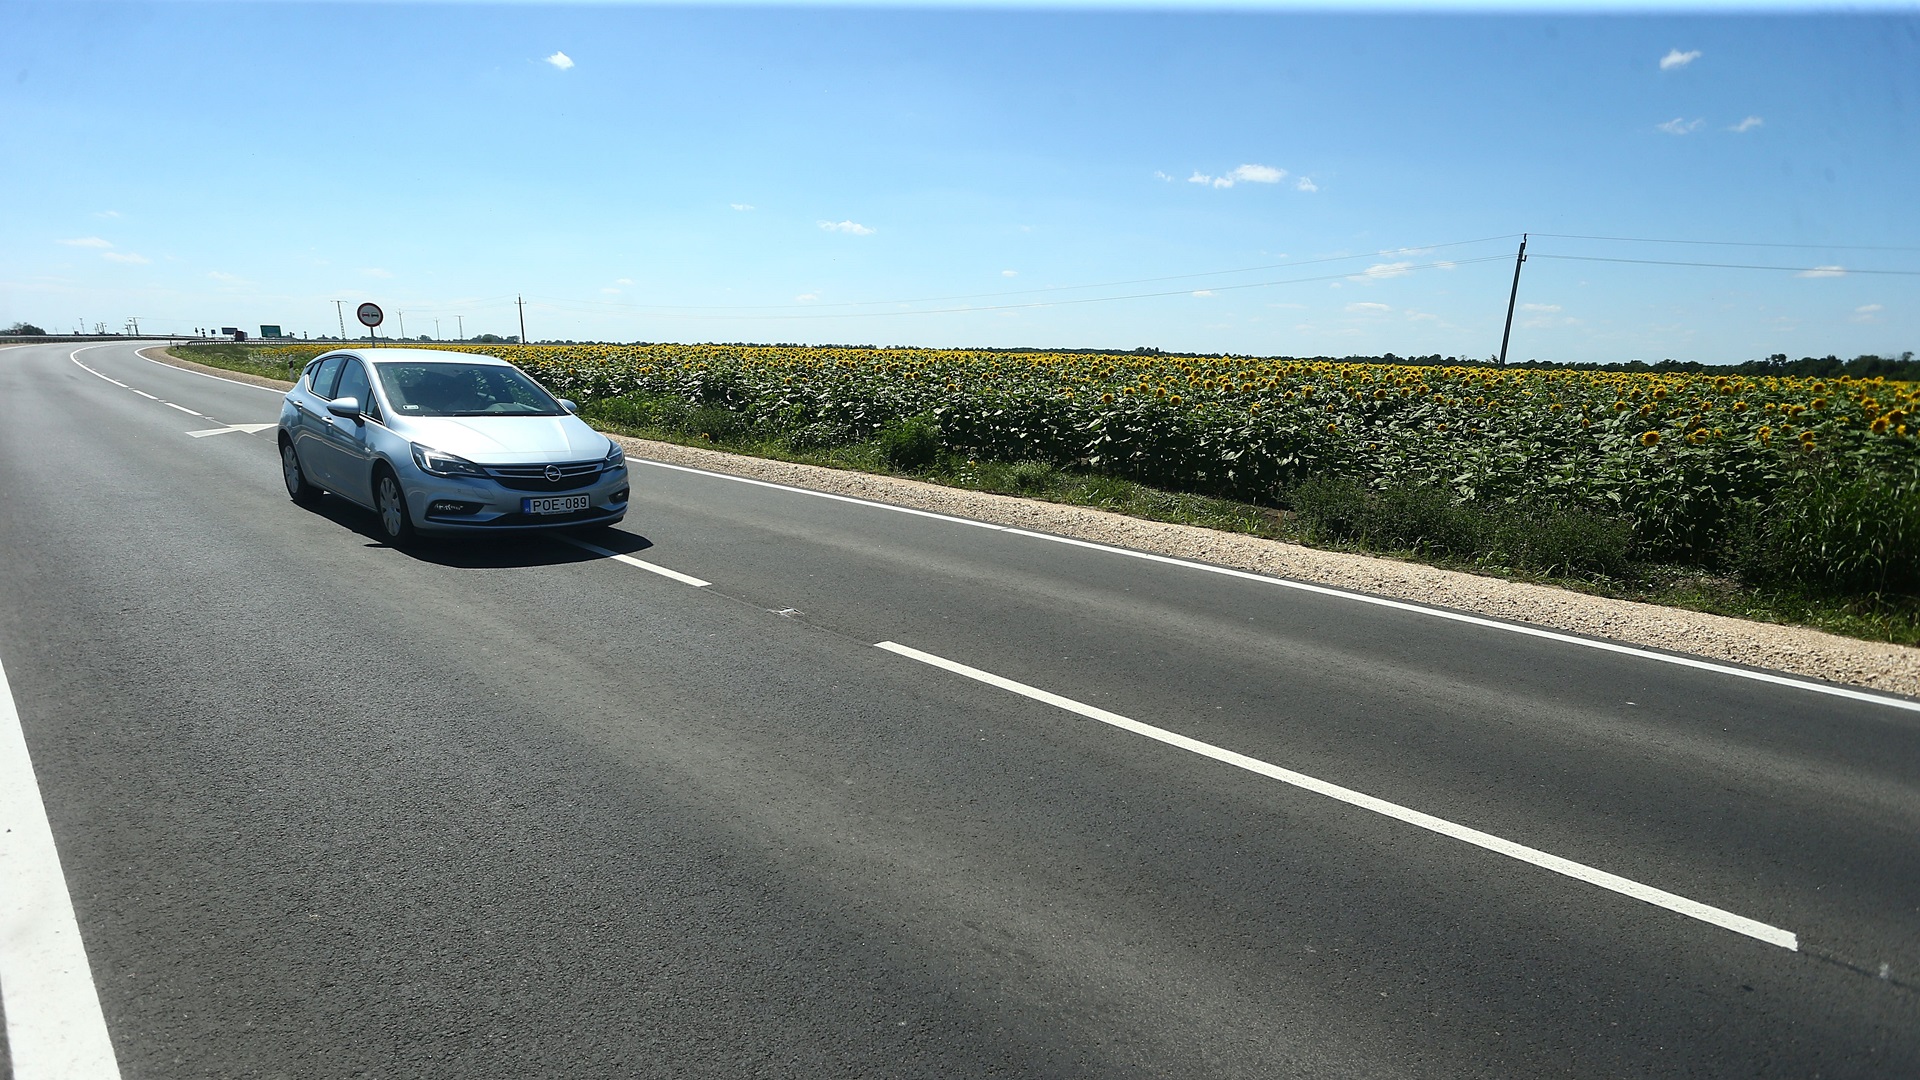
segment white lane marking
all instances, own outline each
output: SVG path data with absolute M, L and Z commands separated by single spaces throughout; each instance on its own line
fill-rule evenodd
M 120 382 L 78 360 L 78 352 L 88 350 L 82 349 L 70 352 L 70 360 L 83 369 L 112 384 L 128 389 L 141 396 L 201 419 L 214 419 L 192 409 L 159 398 L 155 395 Z M 243 431 L 250 434 L 277 425 L 273 424 L 241 424 L 212 429 L 207 429 L 186 433 L 196 438 L 233 431 Z M 159 363 L 144 356 L 140 356 L 150 362 Z M 86 349 L 105 347 L 97 345 Z M 241 382 L 234 385 L 249 385 Z M 136 355 L 140 355 L 140 351 L 136 351 Z M 196 372 L 188 372 L 194 374 L 201 374 Z
M 556 536 L 555 538 L 572 545 L 613 560 L 695 587 L 708 587 L 710 582 L 649 562 L 604 548 L 568 536 Z
M 120 1075 L 21 725 L 17 706 L 4 671 L 0 666 L 0 997 L 4 1003 L 7 1043 L 15 1080 L 116 1080 Z
M 194 438 L 202 438 L 215 435 L 233 432 L 240 432 L 250 434 L 276 427 L 276 424 L 268 423 L 264 424 L 239 424 L 187 432 L 186 434 Z
M 700 475 L 999 532 L 1347 600 L 1440 619 L 1689 668 L 1919 713 L 1920 702 L 1763 671 L 1742 668 L 1695 657 L 1659 652 L 1640 647 L 1497 620 L 1424 605 L 1104 544 L 793 486 L 630 456 L 629 462 Z
M 150 346 L 135 351 L 135 355 L 148 362 L 161 366 L 168 367 L 172 370 L 217 380 L 231 384 L 256 390 L 262 390 L 283 396 L 286 391 L 280 388 L 261 386 L 186 368 L 178 367 L 145 355 L 146 350 L 158 346 Z
M 1628 879 L 1291 770 L 913 648 L 883 640 L 876 647 L 1118 728 L 1448 837 L 1792 951 L 1798 951 L 1798 938 L 1794 933 Z

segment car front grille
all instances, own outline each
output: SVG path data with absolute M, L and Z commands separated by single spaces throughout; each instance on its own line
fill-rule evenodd
M 548 465 L 535 465 L 485 466 L 488 475 L 503 486 L 512 490 L 541 493 L 569 491 L 590 486 L 602 476 L 602 462 L 592 462 L 559 464 L 555 466 L 559 474 L 557 479 L 548 479 L 547 473 Z

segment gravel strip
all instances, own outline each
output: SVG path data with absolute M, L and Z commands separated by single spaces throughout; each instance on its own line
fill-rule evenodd
M 1318 550 L 1290 543 L 1184 525 L 1154 522 L 1098 510 L 944 487 L 918 481 L 729 454 L 718 451 L 616 436 L 631 456 L 925 510 L 1465 612 L 1561 631 L 1920 698 L 1920 649 L 1858 640 L 1800 627 L 1769 624 L 1609 598 L 1376 557 Z
M 1387 559 L 1312 549 L 1300 545 L 1197 527 L 1148 521 L 1099 510 L 944 487 L 917 481 L 758 458 L 614 435 L 631 456 L 925 510 L 1465 612 L 1572 633 L 1911 697 L 1920 698 L 1920 649 L 1858 640 L 1800 627 L 1763 623 L 1609 598 Z M 155 350 L 157 359 L 185 368 L 262 386 L 286 388 L 292 383 L 211 367 Z

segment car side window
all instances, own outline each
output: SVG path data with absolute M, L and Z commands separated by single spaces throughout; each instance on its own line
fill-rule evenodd
M 360 402 L 363 412 L 371 411 L 370 399 L 371 391 L 368 377 L 363 364 L 357 359 L 347 358 L 342 368 L 336 389 L 329 397 L 333 399 L 351 397 Z
M 334 356 L 327 358 L 319 364 L 313 373 L 308 384 L 309 388 L 315 396 L 330 400 L 334 397 L 333 388 L 338 378 L 345 357 Z

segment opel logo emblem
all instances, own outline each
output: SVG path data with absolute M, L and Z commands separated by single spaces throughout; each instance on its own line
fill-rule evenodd
M 562 476 L 562 470 L 556 465 L 551 464 L 545 467 L 544 474 L 546 479 L 550 482 L 558 482 Z

